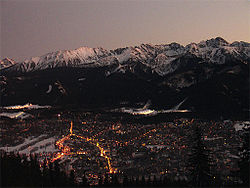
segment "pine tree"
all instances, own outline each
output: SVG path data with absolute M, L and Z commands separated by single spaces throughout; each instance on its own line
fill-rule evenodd
M 99 186 L 103 186 L 103 180 L 102 175 L 99 175 L 98 187 Z
M 69 183 L 71 187 L 75 186 L 75 175 L 73 170 L 70 171 Z
M 129 183 L 128 176 L 126 175 L 124 175 L 123 180 L 123 186 L 125 187 L 129 185 Z
M 141 186 L 145 186 L 146 184 L 145 177 L 143 175 L 141 181 Z
M 136 178 L 133 176 L 131 176 L 129 184 L 129 186 L 136 186 Z
M 47 187 L 51 186 L 49 182 L 50 182 L 49 179 L 49 171 L 47 167 L 47 159 L 45 159 L 43 160 L 42 171 L 42 185 L 43 187 Z
M 112 186 L 117 187 L 120 185 L 119 183 L 117 174 L 112 174 L 112 183 L 111 181 Z
M 242 182 L 241 186 L 246 187 L 250 186 L 249 185 L 249 170 L 250 166 L 249 161 L 250 163 L 249 154 L 250 154 L 249 143 L 250 129 L 247 129 L 246 131 L 245 129 L 242 135 L 242 141 L 243 139 L 242 147 L 240 149 L 240 160 L 238 166 L 239 164 L 240 172 L 240 178 L 242 181 Z
M 149 175 L 147 182 L 146 183 L 147 187 L 151 186 L 152 184 L 150 176 Z
M 197 187 L 202 187 L 211 185 L 211 182 L 213 182 L 213 178 L 212 177 L 210 167 L 211 169 L 211 159 L 209 155 L 210 153 L 209 151 L 205 146 L 202 141 L 202 136 L 200 128 L 196 123 L 194 126 L 194 134 L 193 139 L 191 139 L 192 146 L 191 151 L 192 152 L 189 159 L 189 163 L 191 167 L 191 175 L 192 179 L 191 181 L 191 185 Z
M 54 179 L 54 167 L 53 163 L 49 162 L 48 164 L 49 168 L 48 170 L 49 174 L 49 183 L 52 185 L 50 186 L 55 186 Z
M 156 176 L 154 175 L 152 184 L 153 186 L 157 186 L 158 183 L 157 180 Z
M 85 176 L 84 174 L 82 177 L 82 181 L 80 187 L 88 187 L 89 185 L 86 177 Z M 100 184 L 100 178 L 99 180 L 99 184 L 97 185 L 101 186 L 103 184 Z M 102 181 L 102 180 L 101 179 L 101 181 Z
M 30 155 L 30 176 L 29 176 L 30 178 L 29 179 L 31 180 L 31 184 L 34 186 L 41 186 L 42 175 L 41 172 L 38 160 L 36 153 L 35 155 L 31 156 L 33 155 Z
M 105 176 L 103 186 L 109 186 L 109 179 L 108 174 L 105 174 Z
M 135 182 L 135 186 L 139 186 L 140 184 L 139 177 L 137 175 Z

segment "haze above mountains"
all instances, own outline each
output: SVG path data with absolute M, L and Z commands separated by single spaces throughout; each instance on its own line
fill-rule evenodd
M 250 44 L 244 41 L 229 43 L 221 37 L 217 37 L 209 40 L 189 44 L 185 46 L 175 43 L 158 45 L 144 44 L 138 46 L 108 50 L 101 48 L 91 48 L 83 47 L 73 50 L 68 50 L 52 52 L 39 57 L 35 57 L 19 62 L 6 58 L 1 61 L 1 81 L 2 105 L 32 102 L 57 105 L 67 104 L 81 106 L 112 106 L 125 103 L 132 105 L 150 100 L 155 108 L 160 108 L 176 104 L 187 97 L 188 99 L 185 103 L 185 107 L 200 112 L 210 111 L 211 113 L 218 112 L 229 114 L 245 112 L 249 110 L 249 78 Z

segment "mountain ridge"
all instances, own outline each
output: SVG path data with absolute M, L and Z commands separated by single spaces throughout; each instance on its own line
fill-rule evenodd
M 185 46 L 175 43 L 157 45 L 147 44 L 142 44 L 139 46 L 120 48 L 113 50 L 108 50 L 101 48 L 94 48 L 82 47 L 72 50 L 60 50 L 55 52 L 51 52 L 38 57 L 32 57 L 23 61 L 12 63 L 6 66 L 1 66 L 1 70 L 5 71 L 20 72 L 27 72 L 52 68 L 63 67 L 98 67 L 114 65 L 121 65 L 130 60 L 143 62 L 147 66 L 160 75 L 165 75 L 173 71 L 167 71 L 167 69 L 172 68 L 167 65 L 179 57 L 189 53 L 193 54 L 209 63 L 221 64 L 225 63 L 225 59 L 233 57 L 244 62 L 248 62 L 250 58 L 250 43 L 239 41 L 241 42 L 236 41 L 230 44 L 220 36 L 216 38 L 213 38 L 206 41 L 202 41 L 198 43 L 191 43 Z
M 218 115 L 228 115 L 233 116 L 245 114 L 249 112 L 249 89 L 250 81 L 249 76 L 250 48 L 250 44 L 245 42 L 234 42 L 230 44 L 221 38 L 216 38 L 201 42 L 197 44 L 193 43 L 183 46 L 177 43 L 162 45 L 143 44 L 139 46 L 120 48 L 108 51 L 102 48 L 88 48 L 84 47 L 71 51 L 59 51 L 46 54 L 37 58 L 30 59 L 25 62 L 17 63 L 1 70 L 0 82 L 1 94 L 1 106 L 31 103 L 55 106 L 59 105 L 83 107 L 111 107 L 118 106 L 125 103 L 133 106 L 139 103 L 144 103 L 149 100 L 152 102 L 152 108 L 161 109 L 166 109 L 170 108 L 186 98 L 183 108 L 199 113 Z

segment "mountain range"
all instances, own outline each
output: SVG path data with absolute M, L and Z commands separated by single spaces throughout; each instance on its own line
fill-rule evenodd
M 147 44 L 143 44 L 139 46 L 120 48 L 113 50 L 108 50 L 101 48 L 93 48 L 83 47 L 73 50 L 68 50 L 52 52 L 39 57 L 33 57 L 20 62 L 16 62 L 12 59 L 6 58 L 1 61 L 1 78 L 0 82 L 1 88 L 1 106 L 25 103 L 29 102 L 43 104 L 59 105 L 94 106 L 112 106 L 125 104 L 134 105 L 151 100 L 152 104 L 155 108 L 164 108 L 172 106 L 186 98 L 187 99 L 183 106 L 197 112 L 217 114 L 229 114 L 231 115 L 245 113 L 249 113 L 249 78 L 250 44 L 244 41 L 229 43 L 221 37 L 218 37 L 197 43 L 192 43 L 185 46 L 176 43 L 157 45 Z

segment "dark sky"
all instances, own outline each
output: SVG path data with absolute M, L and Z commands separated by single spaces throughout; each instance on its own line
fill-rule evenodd
M 100 47 L 111 49 L 128 46 L 138 45 L 142 43 L 162 44 L 164 43 L 177 42 L 185 45 L 191 42 L 197 42 L 208 39 L 213 37 L 220 36 L 230 42 L 238 40 L 250 41 L 250 2 L 246 0 L 226 0 L 222 1 L 204 0 L 196 0 L 191 1 L 185 0 L 130 0 L 126 1 L 120 0 L 85 0 L 81 1 L 71 0 L 66 1 L 52 0 L 0 0 L 1 12 L 1 38 L 0 45 L 1 49 L 0 58 L 9 57 L 19 61 L 34 56 L 39 56 L 49 52 L 65 49 L 74 49 L 82 46 L 95 47 Z

